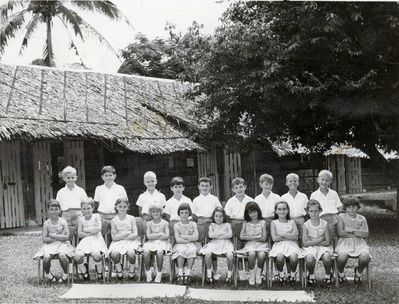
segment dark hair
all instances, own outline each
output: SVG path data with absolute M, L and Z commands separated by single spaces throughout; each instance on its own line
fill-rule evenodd
M 285 204 L 287 208 L 288 211 L 286 217 L 287 220 L 290 220 L 290 210 L 289 206 L 287 202 L 283 200 L 278 201 L 275 205 L 274 210 L 275 210 L 275 214 L 274 219 L 278 219 L 277 210 L 277 206 L 280 204 Z
M 215 219 L 214 219 L 216 211 L 217 212 L 221 212 L 223 215 L 223 223 L 226 223 L 227 221 L 227 216 L 225 211 L 223 207 L 217 206 L 214 210 L 211 217 L 212 217 L 212 222 L 215 223 Z
M 344 198 L 342 203 L 343 205 L 343 210 L 347 210 L 345 209 L 349 206 L 357 206 L 359 210 L 361 206 L 360 204 L 360 200 L 356 197 L 352 196 L 349 196 Z
M 105 175 L 103 174 L 108 173 L 116 174 L 116 171 L 114 167 L 110 165 L 106 165 L 108 166 L 104 166 L 101 171 L 101 175 Z
M 322 211 L 323 210 L 320 204 L 320 202 L 314 199 L 310 199 L 308 203 L 307 204 L 306 209 L 305 207 L 306 212 L 308 212 L 310 207 L 317 206 L 318 206 L 320 211 Z
M 190 205 L 187 203 L 183 203 L 179 205 L 177 212 L 177 213 L 180 217 L 180 211 L 184 210 L 188 210 L 189 212 L 189 216 L 193 215 L 192 214 L 192 211 Z
M 210 178 L 206 177 L 201 177 L 200 179 L 199 177 L 198 184 L 199 186 L 201 182 L 210 183 L 208 184 L 212 185 L 212 182 Z
M 184 181 L 182 177 L 176 176 L 177 177 L 173 177 L 170 182 L 170 187 L 172 187 L 176 185 L 180 185 L 184 186 Z
M 57 208 L 61 209 L 60 202 L 54 199 L 50 199 L 47 203 L 47 209 L 49 209 L 51 207 L 59 207 Z
M 117 205 L 122 203 L 126 203 L 129 210 L 130 204 L 128 200 L 129 199 L 122 197 L 124 198 L 118 198 L 115 203 L 114 206 L 114 210 L 115 208 L 116 213 L 118 213 L 118 211 L 116 207 Z
M 244 218 L 247 222 L 251 221 L 251 216 L 250 218 L 249 213 L 253 211 L 257 211 L 258 215 L 257 219 L 258 218 L 260 221 L 262 218 L 262 212 L 258 204 L 254 201 L 250 201 L 249 203 L 248 201 L 245 207 L 244 214 Z
M 231 183 L 231 187 L 234 187 L 235 185 L 239 185 L 241 184 L 245 186 L 246 186 L 246 184 L 245 180 L 241 177 L 237 177 L 233 179 Z

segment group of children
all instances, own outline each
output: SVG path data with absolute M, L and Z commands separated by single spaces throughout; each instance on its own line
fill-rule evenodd
M 102 278 L 102 257 L 110 257 L 115 264 L 117 279 L 123 279 L 121 256 L 126 254 L 129 262 L 128 277 L 135 278 L 135 259 L 137 251 L 142 251 L 147 282 L 153 281 L 154 257 L 156 261 L 155 282 L 161 282 L 164 255 L 169 252 L 177 265 L 177 283 L 189 283 L 192 267 L 198 253 L 204 255 L 207 281 L 220 280 L 221 276 L 217 272 L 217 256 L 224 256 L 227 260 L 226 282 L 232 280 L 234 254 L 245 254 L 248 259 L 250 285 L 261 284 L 263 266 L 268 255 L 274 257 L 277 271 L 275 279 L 282 282 L 295 282 L 298 259 L 304 257 L 308 269 L 307 280 L 309 284 L 316 284 L 314 273 L 316 261 L 322 260 L 325 270 L 325 283 L 333 280 L 331 256 L 333 252 L 332 241 L 337 230 L 339 238 L 336 246 L 339 281 L 346 281 L 344 269 L 349 257 L 359 257 L 359 263 L 355 270 L 355 281 L 359 281 L 362 272 L 370 260 L 369 248 L 364 240 L 368 235 L 367 220 L 356 212 L 361 207 L 357 198 L 346 198 L 342 204 L 337 193 L 329 188 L 332 178 L 331 171 L 321 170 L 318 176 L 319 189 L 312 193 L 309 201 L 306 195 L 298 191 L 299 177 L 293 173 L 287 174 L 286 181 L 288 192 L 281 197 L 272 192 L 273 176 L 262 174 L 258 182 L 263 192 L 253 199 L 245 194 L 246 186 L 244 179 L 237 176 L 232 182 L 232 190 L 235 195 L 227 201 L 224 208 L 217 197 L 211 194 L 212 183 L 208 177 L 201 177 L 198 182 L 199 195 L 193 200 L 183 195 L 185 181 L 180 177 L 174 177 L 169 185 L 173 195 L 167 202 L 164 195 L 156 190 L 157 179 L 155 173 L 149 171 L 144 174 L 144 183 L 147 190 L 139 196 L 136 204 L 139 208 L 140 217 L 136 218 L 126 213 L 130 207 L 125 189 L 115 183 L 116 173 L 112 166 L 105 166 L 102 171 L 103 185 L 96 187 L 94 199 L 87 197 L 83 189 L 76 185 L 76 170 L 69 166 L 62 171 L 66 186 L 58 192 L 56 200 L 50 200 L 48 207 L 48 219 L 43 226 L 43 247 L 35 256 L 43 258 L 44 271 L 50 283 L 58 281 L 50 272 L 51 257 L 57 254 L 64 272 L 59 281 L 66 281 L 68 259 L 73 258 L 78 265 L 79 272 L 83 279 L 89 279 L 88 267 L 83 261 L 84 255 L 91 255 L 95 263 L 98 278 Z M 76 225 L 79 241 L 75 249 L 69 241 Z M 110 227 L 112 242 L 108 248 L 103 236 Z M 93 213 L 95 202 L 98 202 L 98 213 Z M 233 239 L 237 240 L 237 249 L 233 243 Z M 306 213 L 311 218 L 305 222 Z M 342 206 L 345 213 L 339 213 Z M 143 243 L 140 235 L 145 235 Z

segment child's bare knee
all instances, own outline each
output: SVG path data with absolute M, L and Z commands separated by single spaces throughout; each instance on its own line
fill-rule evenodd
M 47 254 L 43 255 L 43 262 L 46 262 L 47 263 L 51 261 L 51 255 Z

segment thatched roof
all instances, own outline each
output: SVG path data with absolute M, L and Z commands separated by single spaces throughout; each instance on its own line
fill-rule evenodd
M 193 126 L 196 122 L 187 110 L 194 108 L 193 102 L 186 100 L 183 95 L 189 89 L 189 84 L 171 80 L 116 74 L 106 74 L 89 71 L 75 71 L 33 66 L 13 66 L 0 64 L 0 141 L 20 138 L 29 140 L 46 139 L 60 139 L 64 137 L 92 138 L 98 140 L 112 140 L 129 150 L 141 153 L 162 154 L 183 151 L 203 150 L 203 147 L 193 140 L 184 126 Z

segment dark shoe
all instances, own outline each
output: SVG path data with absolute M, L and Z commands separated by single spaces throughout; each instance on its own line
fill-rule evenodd
M 116 276 L 118 280 L 123 280 L 123 271 L 116 271 Z
M 184 283 L 184 277 L 180 275 L 178 275 L 176 279 L 178 285 L 183 285 Z
M 285 277 L 280 277 L 277 273 L 274 277 L 274 281 L 282 283 L 286 282 L 285 281 Z
M 81 275 L 84 281 L 86 281 L 90 280 L 90 276 L 88 270 L 88 264 L 86 263 L 84 264 L 86 271 L 85 273 L 81 273 Z
M 136 275 L 135 272 L 129 272 L 128 275 L 128 279 L 131 280 L 135 280 Z
M 103 273 L 102 272 L 98 272 L 97 267 L 96 265 L 95 268 L 97 276 L 98 281 L 99 280 L 103 280 Z
M 63 276 L 60 277 L 58 281 L 60 283 L 66 283 L 68 280 L 68 274 L 67 276 L 64 280 Z
M 315 285 L 316 284 L 316 280 L 314 278 L 310 278 L 309 274 L 307 277 L 307 284 L 310 285 Z
M 339 279 L 339 283 L 343 283 L 347 282 L 347 278 L 345 275 L 342 277 L 337 278 Z
M 50 271 L 49 275 L 50 273 L 52 277 L 51 278 L 45 277 L 47 278 L 47 282 L 51 283 L 55 283 L 59 281 L 57 279 Z
M 354 272 L 354 283 L 360 283 L 361 281 L 361 275 L 358 274 L 358 267 L 355 267 Z
M 213 277 L 207 277 L 206 280 L 208 284 L 212 284 L 213 282 Z
M 289 276 L 288 278 L 288 282 L 292 285 L 294 285 L 296 282 L 296 276 Z
M 324 281 L 325 284 L 329 284 L 333 283 L 334 279 L 334 277 L 332 273 L 330 273 L 329 278 L 325 278 Z
M 185 285 L 189 285 L 189 284 L 191 280 L 190 276 L 187 276 L 187 275 L 183 277 L 183 284 Z

